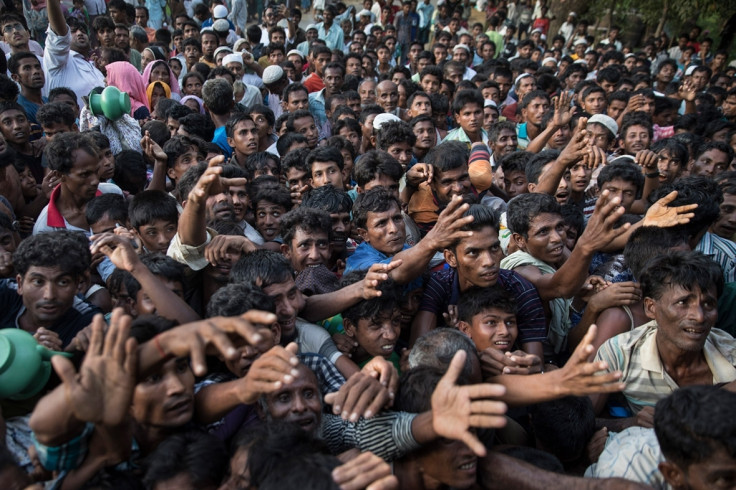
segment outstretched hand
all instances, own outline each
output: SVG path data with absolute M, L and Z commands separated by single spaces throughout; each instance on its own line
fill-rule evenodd
M 221 174 L 223 170 L 224 156 L 220 155 L 211 159 L 208 163 L 208 167 L 198 181 L 188 196 L 188 200 L 195 202 L 204 202 L 208 196 L 216 195 L 225 192 L 229 186 L 244 186 L 248 180 L 244 178 L 222 178 Z
M 648 226 L 669 227 L 688 223 L 695 215 L 692 211 L 697 208 L 698 204 L 690 204 L 681 206 L 671 207 L 668 205 L 677 198 L 677 190 L 672 192 L 655 202 L 647 211 L 642 223 L 643 226 Z
M 387 264 L 379 263 L 373 264 L 369 269 L 362 281 L 362 297 L 365 301 L 373 298 L 380 297 L 382 293 L 379 288 L 380 288 L 381 283 L 387 281 L 390 276 L 390 272 L 402 265 L 403 261 L 402 259 L 396 259 Z
M 75 417 L 81 421 L 112 426 L 116 426 L 123 422 L 129 411 L 136 382 L 137 344 L 135 339 L 129 337 L 131 320 L 120 308 L 114 310 L 107 334 L 104 333 L 105 322 L 101 314 L 96 315 L 93 320 L 90 344 L 78 374 L 69 360 L 61 356 L 52 357 L 52 363 L 63 384 L 67 402 Z
M 455 384 L 464 366 L 467 353 L 461 350 L 455 354 L 445 374 L 439 382 L 432 395 L 431 401 L 432 413 L 432 425 L 435 433 L 441 437 L 462 441 L 477 455 L 481 457 L 486 455 L 485 447 L 470 430 L 471 427 L 488 428 L 500 428 L 506 425 L 505 413 L 507 408 L 504 402 L 488 400 L 491 398 L 503 396 L 506 390 L 503 386 L 489 383 L 461 386 Z

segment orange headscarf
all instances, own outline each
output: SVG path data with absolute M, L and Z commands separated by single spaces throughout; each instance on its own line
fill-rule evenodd
M 169 85 L 164 82 L 158 81 L 157 82 L 153 82 L 149 84 L 146 90 L 146 93 L 150 109 L 152 111 L 155 109 L 152 98 L 154 89 L 158 84 L 164 89 L 166 98 L 171 98 L 171 91 Z

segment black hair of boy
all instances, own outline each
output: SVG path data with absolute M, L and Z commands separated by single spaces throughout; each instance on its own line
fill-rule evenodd
M 130 202 L 128 213 L 130 221 L 130 225 L 137 230 L 142 226 L 152 224 L 156 221 L 162 221 L 176 225 L 178 222 L 179 216 L 176 199 L 164 192 L 159 190 L 146 190 L 135 195 Z
M 517 196 L 509 201 L 507 209 L 507 220 L 508 228 L 512 233 L 516 233 L 527 239 L 532 220 L 541 214 L 549 213 L 561 215 L 560 205 L 554 197 L 548 194 L 540 193 L 530 193 Z
M 458 310 L 458 319 L 472 325 L 472 318 L 491 309 L 498 309 L 509 314 L 517 315 L 517 304 L 514 298 L 501 286 L 496 285 L 489 287 L 473 287 L 466 291 L 461 295 L 457 306 Z
M 323 210 L 311 208 L 305 208 L 300 206 L 290 211 L 283 215 L 280 224 L 280 233 L 284 243 L 289 247 L 298 230 L 310 233 L 324 233 L 327 237 L 330 243 L 332 240 L 332 225 L 329 213 Z

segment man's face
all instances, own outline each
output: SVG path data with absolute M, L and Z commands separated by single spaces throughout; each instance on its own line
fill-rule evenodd
M 592 171 L 588 166 L 581 162 L 579 162 L 570 169 L 570 189 L 572 192 L 581 193 L 585 192 L 591 179 Z M 622 204 L 627 209 L 623 202 L 622 200 Z M 630 208 L 631 203 L 629 203 Z
M 300 90 L 289 93 L 287 101 L 287 112 L 294 112 L 298 110 L 308 110 L 309 106 L 309 102 L 308 93 L 305 91 Z
M 717 220 L 711 227 L 712 232 L 726 239 L 731 240 L 736 233 L 736 195 L 724 193 L 723 196 L 723 201 L 720 205 L 720 214 Z
M 14 20 L 10 20 L 0 26 L 2 27 L 3 41 L 12 47 L 23 47 L 29 42 L 30 34 L 21 23 Z
M 71 32 L 71 48 L 73 51 L 82 52 L 89 49 L 90 45 L 89 40 L 89 36 L 86 30 L 78 28 Z
M 108 9 L 110 16 L 115 23 L 119 23 L 126 24 L 128 23 L 128 18 L 125 10 L 121 10 L 114 7 Z
M 493 45 L 487 43 L 482 46 L 481 51 L 481 57 L 486 61 L 488 61 L 492 59 L 495 55 L 495 50 L 493 46 Z
M 151 252 L 159 252 L 166 254 L 170 243 L 177 231 L 177 223 L 161 220 L 159 219 L 143 225 L 136 230 L 138 236 L 147 250 Z
M 700 175 L 713 178 L 728 169 L 730 162 L 728 159 L 728 155 L 717 149 L 711 149 L 701 154 L 689 167 L 689 171 L 691 175 Z
M 569 142 L 571 138 L 571 131 L 569 125 L 563 125 L 554 133 L 548 143 L 548 146 L 552 149 L 559 150 L 561 151 Z
M 604 114 L 606 110 L 607 105 L 607 101 L 603 92 L 597 92 L 597 91 L 589 94 L 583 101 L 583 109 L 590 114 Z
M 733 488 L 736 477 L 734 470 L 736 463 L 733 456 L 725 449 L 721 446 L 714 446 L 714 450 L 708 457 L 697 463 L 690 463 L 684 470 L 677 465 L 677 473 L 679 473 L 679 478 L 672 480 L 670 478 L 673 474 L 668 471 L 662 472 L 666 479 L 672 486 L 672 488 L 686 488 L 689 490 L 702 490 L 722 488 Z M 673 462 L 659 463 L 662 465 L 675 466 Z
M 263 237 L 265 241 L 272 241 L 278 237 L 280 233 L 280 223 L 283 215 L 286 211 L 283 206 L 275 204 L 265 200 L 261 200 L 256 204 L 255 215 L 255 227 Z
M 331 249 L 328 234 L 322 231 L 318 231 L 306 230 L 302 228 L 297 228 L 290 244 L 282 245 L 282 249 L 296 271 L 300 272 L 310 267 L 315 267 L 321 265 L 327 265 L 331 255 Z
M 404 221 L 400 209 L 395 203 L 387 211 L 381 212 L 368 212 L 365 229 L 357 229 L 364 241 L 372 246 L 377 250 L 388 256 L 394 255 L 402 250 L 406 239 L 406 234 Z
M 98 156 L 94 156 L 81 149 L 72 150 L 72 155 L 73 164 L 71 169 L 68 174 L 61 174 L 61 182 L 62 188 L 69 192 L 69 195 L 83 197 L 86 202 L 95 197 L 99 181 L 98 172 L 99 160 Z
M 536 89 L 536 82 L 533 76 L 526 76 L 519 81 L 519 86 L 517 92 L 520 101 L 523 100 L 524 96 L 529 93 Z
M 495 81 L 499 86 L 500 94 L 500 100 L 504 101 L 507 97 L 512 85 L 511 78 L 506 76 L 498 75 L 494 75 L 491 80 Z
M 649 148 L 650 141 L 649 130 L 645 126 L 635 125 L 628 128 L 624 136 L 624 149 L 626 154 L 635 155 L 638 151 Z
M 439 92 L 440 86 L 440 80 L 437 76 L 426 74 L 420 81 L 423 91 L 429 94 L 434 94 Z
M 395 83 L 388 81 L 383 81 L 376 86 L 376 102 L 387 112 L 391 113 L 396 109 L 398 102 L 398 90 Z
M 362 66 L 361 61 L 357 58 L 352 57 L 347 60 L 346 67 L 346 74 L 351 75 L 358 77 L 362 77 Z
M 574 89 L 577 84 L 582 81 L 584 76 L 581 71 L 573 71 L 566 79 L 566 89 L 570 90 Z
M 555 264 L 559 262 L 562 257 L 566 237 L 564 220 L 559 214 L 551 213 L 541 213 L 533 218 L 529 223 L 528 238 L 524 238 L 514 232 L 513 236 L 520 248 L 536 258 L 548 264 Z
M 296 318 L 299 313 L 305 306 L 305 301 L 304 297 L 297 287 L 293 279 L 289 279 L 281 283 L 272 284 L 263 288 L 264 292 L 276 302 L 276 314 L 278 323 L 281 328 L 282 335 L 289 340 L 294 337 L 296 333 Z
M 347 139 L 352 144 L 354 148 L 359 149 L 361 146 L 361 134 L 353 130 L 346 126 L 340 129 L 338 135 L 343 137 Z
M 191 38 L 199 39 L 199 32 L 195 27 L 191 25 L 188 25 L 184 27 L 183 34 L 184 40 Z
M 461 291 L 474 287 L 488 287 L 493 286 L 497 283 L 501 261 L 504 257 L 497 231 L 491 227 L 485 227 L 474 231 L 472 236 L 461 240 L 454 249 L 446 249 L 444 254 L 448 264 L 457 270 L 459 284 Z
M 47 143 L 53 141 L 56 135 L 67 132 L 73 132 L 74 128 L 62 123 L 50 123 L 42 126 Z
M 475 103 L 468 103 L 463 106 L 459 112 L 455 114 L 456 123 L 468 134 L 476 134 L 480 133 L 483 125 L 483 108 Z
M 275 392 L 265 396 L 267 412 L 266 416 L 269 421 L 282 421 L 296 424 L 307 433 L 315 434 L 320 426 L 322 407 L 318 382 L 313 372 L 303 364 L 299 364 L 296 369 L 300 372 L 292 382 Z
M 431 60 L 426 58 L 422 58 L 417 61 L 417 73 L 421 73 L 426 67 L 430 65 Z
M 312 186 L 315 188 L 321 187 L 329 184 L 338 189 L 343 189 L 344 187 L 342 172 L 336 162 L 330 161 L 315 161 L 312 165 L 312 169 L 311 173 L 312 177 Z
M 198 159 L 198 153 L 196 147 L 191 147 L 187 152 L 176 158 L 174 166 L 167 170 L 167 174 L 173 181 L 177 182 L 191 166 L 197 163 Z
M 59 266 L 46 267 L 30 266 L 24 276 L 17 275 L 18 289 L 18 294 L 22 296 L 23 303 L 34 325 L 49 327 L 66 313 L 72 307 L 79 283 L 79 279 L 61 270 Z
M 360 318 L 356 325 L 349 322 L 346 326 L 346 333 L 357 342 L 360 347 L 364 350 L 372 357 L 380 356 L 387 359 L 393 352 L 401 330 L 401 314 L 398 308 L 380 311 L 376 317 L 368 318 Z
M 184 48 L 184 52 L 186 60 L 188 65 L 191 66 L 198 62 L 201 56 L 201 52 L 196 45 L 189 45 Z
M 499 350 L 503 352 L 510 352 L 518 335 L 518 328 L 515 314 L 504 311 L 499 308 L 487 308 L 472 318 L 471 323 L 462 322 L 460 325 L 461 330 L 467 334 L 475 344 L 478 350 L 482 351 L 489 348 Z
M 352 235 L 352 225 L 349 211 L 344 211 L 337 213 L 330 213 L 332 228 L 332 238 L 333 236 L 332 247 L 333 253 L 339 255 L 344 252 L 346 245 L 346 240 Z
M 268 60 L 270 64 L 277 65 L 283 62 L 285 58 L 284 53 L 279 50 L 275 50 L 268 55 Z
M 121 28 L 115 28 L 114 33 L 114 43 L 117 48 L 125 51 L 129 48 L 130 44 L 129 33 L 127 29 Z
M 340 92 L 342 88 L 343 83 L 343 79 L 342 70 L 338 68 L 330 68 L 325 70 L 324 76 L 325 92 L 325 96 L 331 96 Z
M 504 187 L 509 199 L 521 194 L 528 193 L 528 189 L 527 180 L 524 172 L 515 170 L 510 172 L 504 172 Z
M 371 81 L 364 81 L 359 87 L 359 93 L 362 105 L 372 104 L 376 103 L 376 86 L 375 82 Z
M 319 133 L 317 129 L 313 117 L 302 117 L 294 120 L 294 127 L 296 132 L 305 136 L 308 141 L 308 147 L 312 149 L 316 147 L 319 140 Z
M 491 142 L 491 147 L 495 160 L 497 161 L 505 155 L 516 151 L 518 144 L 518 140 L 516 132 L 511 129 L 501 129 L 498 136 L 497 140 Z
M 694 88 L 697 92 L 704 90 L 704 89 L 708 82 L 707 71 L 694 70 L 691 76 L 691 80 L 693 84 Z
M 246 156 L 250 156 L 258 151 L 258 129 L 254 121 L 246 119 L 238 123 L 234 128 L 232 138 L 228 138 L 228 144 L 238 152 Z
M 667 149 L 662 149 L 658 154 L 658 167 L 660 184 L 670 183 L 680 176 L 685 166 L 683 162 L 678 159 Z
M 471 193 L 471 184 L 467 164 L 454 169 L 443 172 L 436 170 L 435 171 L 432 183 L 432 187 L 441 205 L 449 203 L 454 196 L 464 196 Z
M 45 83 L 45 76 L 39 60 L 35 56 L 31 57 L 21 59 L 18 67 L 18 71 L 17 75 L 13 75 L 13 79 L 22 86 L 31 89 L 42 89 Z
M 324 68 L 331 60 L 331 55 L 327 53 L 320 53 L 314 60 L 314 64 L 315 72 L 321 77 L 323 76 L 323 72 Z
M 495 87 L 488 87 L 481 90 L 484 100 L 491 100 L 495 102 L 498 107 L 501 103 L 500 94 L 500 90 Z
M 526 122 L 538 127 L 541 126 L 542 120 L 545 114 L 549 109 L 549 102 L 546 98 L 538 97 L 532 100 L 527 106 L 526 108 L 522 109 L 522 115 Z
M 136 24 L 142 27 L 147 27 L 148 17 L 146 10 L 140 8 L 136 8 L 135 11 L 135 24 Z
M 302 57 L 296 54 L 292 54 L 287 57 L 287 60 L 292 62 L 294 65 L 295 69 L 298 74 L 301 74 L 303 67 L 303 61 Z
M 716 289 L 715 284 L 703 292 L 698 285 L 693 284 L 690 290 L 678 285 L 673 284 L 666 288 L 659 299 L 644 297 L 645 312 L 649 318 L 657 320 L 657 345 L 667 344 L 670 349 L 674 347 L 675 351 L 692 352 L 702 351 L 707 337 L 718 318 Z
M 452 81 L 456 86 L 463 80 L 463 71 L 459 69 L 447 69 L 445 72 L 445 79 Z
M 409 56 L 408 54 L 410 63 L 416 63 L 416 59 L 421 52 L 422 51 L 422 47 L 418 45 L 415 44 L 410 47 Z
M 249 199 L 245 186 L 229 186 L 228 191 L 229 197 L 232 204 L 236 222 L 240 222 L 245 219 L 245 217 L 249 204 Z
M 439 65 L 447 59 L 447 47 L 441 44 L 433 47 L 433 54 L 435 58 L 435 65 Z
M 415 147 L 423 151 L 427 151 L 435 146 L 436 146 L 436 131 L 433 123 L 429 121 L 423 121 L 414 125 L 413 130 L 416 137 L 416 142 Z
M 158 370 L 136 385 L 134 392 L 131 413 L 132 417 L 138 424 L 162 428 L 171 428 L 180 427 L 190 422 L 194 411 L 194 376 L 189 366 L 188 358 L 177 358 L 168 361 Z
M 620 115 L 626 108 L 626 103 L 620 100 L 612 100 L 607 108 L 606 113 L 616 121 Z
M 26 116 L 22 111 L 15 109 L 11 109 L 0 114 L 0 127 L 6 140 L 13 145 L 25 145 L 28 141 L 30 134 L 30 124 Z
M 201 37 L 202 52 L 205 58 L 209 60 L 213 59 L 214 52 L 218 46 L 218 37 L 211 33 L 204 33 Z
M 458 61 L 464 64 L 468 64 L 467 63 L 469 56 L 468 52 L 464 49 L 460 48 L 459 49 L 455 49 L 453 52 L 452 58 L 454 61 Z
M 99 42 L 102 47 L 115 47 L 115 33 L 114 29 L 104 28 L 97 31 L 96 35 Z

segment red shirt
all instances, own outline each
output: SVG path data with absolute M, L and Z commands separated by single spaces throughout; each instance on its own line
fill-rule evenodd
M 303 81 L 303 84 L 307 89 L 309 93 L 317 92 L 325 88 L 324 81 L 315 73 L 313 73 Z

